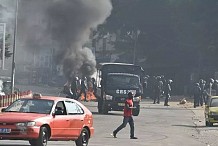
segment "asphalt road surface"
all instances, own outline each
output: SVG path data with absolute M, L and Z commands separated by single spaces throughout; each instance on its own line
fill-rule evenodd
M 89 146 L 154 146 L 217 146 L 217 126 L 209 128 L 204 126 L 203 117 L 203 108 L 199 107 L 196 110 L 190 107 L 186 107 L 180 106 L 175 103 L 168 107 L 163 106 L 163 102 L 160 104 L 152 104 L 152 101 L 144 100 L 141 104 L 141 111 L 139 116 L 134 117 L 135 123 L 135 135 L 139 139 L 130 139 L 129 136 L 130 130 L 129 125 L 117 134 L 117 138 L 113 138 L 111 135 L 112 131 L 120 125 L 122 121 L 122 112 L 111 112 L 107 115 L 101 115 L 97 113 L 97 102 L 82 102 L 93 112 L 94 118 L 94 123 L 95 133 L 93 137 L 89 140 Z M 8 141 L 2 140 L 0 142 L 0 146 L 27 146 L 30 144 L 25 141 Z M 73 141 L 57 142 L 52 142 L 52 141 L 48 143 L 48 146 L 76 146 Z M 53 91 L 50 89 L 49 91 L 55 92 Z

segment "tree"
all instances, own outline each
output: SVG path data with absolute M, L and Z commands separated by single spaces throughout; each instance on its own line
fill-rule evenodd
M 169 38 L 172 34 L 172 31 L 170 23 L 172 22 L 169 11 L 169 5 L 168 1 L 164 1 L 158 0 L 154 1 L 142 0 L 134 0 L 136 1 L 128 0 L 123 1 L 121 0 L 112 0 L 113 10 L 111 16 L 107 19 L 106 23 L 99 27 L 99 31 L 105 33 L 110 32 L 114 32 L 118 34 L 117 40 L 114 45 L 117 51 L 130 55 L 133 53 L 134 47 L 136 47 L 136 51 L 135 51 L 137 58 L 146 58 L 149 60 L 153 61 L 152 59 L 155 57 L 151 56 L 157 52 L 161 49 L 163 49 L 159 47 L 166 46 L 166 41 L 160 41 L 160 37 L 161 38 L 167 39 L 166 34 Z M 140 32 L 139 37 L 134 37 L 138 29 Z M 128 58 L 132 56 L 128 56 L 124 55 Z M 159 54 L 162 55 L 162 53 Z
M 5 38 L 5 58 L 7 58 L 11 57 L 13 53 L 11 53 L 10 48 L 10 41 L 9 43 L 10 38 L 10 34 L 7 34 Z M 3 43 L 3 38 L 1 38 L 0 41 L 0 58 L 2 61 L 2 57 L 3 47 L 2 49 Z

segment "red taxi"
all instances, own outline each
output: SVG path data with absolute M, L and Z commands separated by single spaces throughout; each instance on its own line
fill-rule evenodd
M 14 102 L 6 108 L 2 109 L 2 113 L 0 113 L 0 140 L 28 140 L 32 146 L 46 146 L 49 140 L 61 141 L 72 140 L 76 142 L 76 146 L 87 146 L 89 139 L 94 133 L 93 122 L 93 118 L 92 114 L 84 105 L 77 101 L 72 99 L 61 97 L 42 96 L 39 94 L 34 94 L 32 98 L 22 98 Z

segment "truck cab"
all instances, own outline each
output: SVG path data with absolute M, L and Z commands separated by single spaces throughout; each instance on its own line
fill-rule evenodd
M 128 92 L 130 92 L 130 91 L 134 94 L 133 103 L 136 108 L 132 111 L 134 116 L 138 116 L 140 111 L 140 105 L 141 97 L 143 93 L 143 90 L 141 76 L 137 70 L 133 68 L 137 66 L 127 64 L 129 65 L 123 64 L 115 64 L 111 63 L 110 65 L 103 66 L 100 71 L 99 76 L 101 78 L 99 86 L 97 86 L 97 91 L 96 95 L 98 100 L 98 112 L 103 114 L 107 114 L 110 111 L 123 111 Z M 138 70 L 138 65 L 137 68 Z

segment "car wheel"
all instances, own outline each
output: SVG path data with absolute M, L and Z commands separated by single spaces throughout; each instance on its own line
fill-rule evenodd
M 209 126 L 212 127 L 213 125 L 213 123 L 209 122 Z
M 88 144 L 89 139 L 90 137 L 89 133 L 87 129 L 83 128 L 79 137 L 75 142 L 76 144 L 76 146 L 87 146 Z
M 37 140 L 36 141 L 36 145 L 39 146 L 47 146 L 48 138 L 48 131 L 46 127 L 41 127 L 40 130 L 39 136 Z
M 209 122 L 210 121 L 205 121 L 207 127 L 209 127 L 213 126 L 213 123 Z
M 205 121 L 206 126 L 208 127 L 209 126 L 209 122 L 207 121 Z

